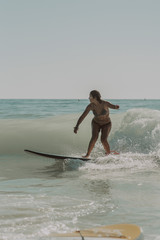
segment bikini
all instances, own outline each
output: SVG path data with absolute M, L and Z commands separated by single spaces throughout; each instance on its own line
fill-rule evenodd
M 106 115 L 107 114 L 107 110 L 103 108 L 100 114 L 98 114 L 94 109 L 93 112 L 94 116 L 97 117 L 102 115 Z M 111 124 L 111 121 L 108 122 L 102 125 L 96 122 L 94 118 L 93 121 L 101 127 L 107 125 Z
M 98 114 L 94 109 L 93 112 L 94 116 L 95 114 L 95 117 L 103 115 L 106 115 L 107 112 L 106 109 L 103 108 L 100 114 Z

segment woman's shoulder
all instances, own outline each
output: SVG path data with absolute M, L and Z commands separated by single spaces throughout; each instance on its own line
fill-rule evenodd
M 102 100 L 103 105 L 108 107 L 109 103 L 108 101 L 104 100 Z
M 89 103 L 91 104 L 88 104 L 87 108 L 91 110 L 93 110 L 95 108 L 95 104 L 93 103 Z

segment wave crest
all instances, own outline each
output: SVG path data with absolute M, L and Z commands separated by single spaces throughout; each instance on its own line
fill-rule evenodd
M 155 151 L 158 147 L 159 142 L 160 138 L 160 121 L 159 123 L 160 115 L 160 111 L 156 110 L 144 109 L 131 109 L 126 112 L 123 116 L 121 123 L 117 131 L 115 131 L 110 142 L 112 146 L 116 147 L 116 149 L 122 152 L 133 152 L 148 153 L 152 151 Z

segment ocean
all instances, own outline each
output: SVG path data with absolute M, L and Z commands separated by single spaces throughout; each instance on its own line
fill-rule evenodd
M 92 112 L 82 122 L 77 135 L 73 133 L 73 129 L 79 117 L 89 102 L 88 99 L 0 99 L 0 240 L 52 240 L 51 234 L 57 232 L 70 232 L 80 229 L 92 228 L 97 226 L 124 223 L 137 224 L 142 228 L 145 240 L 160 240 L 160 117 L 160 100 L 128 100 L 110 99 L 111 103 L 120 105 L 120 110 L 110 110 L 110 115 L 112 122 L 112 129 L 108 140 L 112 150 L 117 151 L 121 154 L 105 156 L 103 147 L 98 139 L 91 155 L 92 160 L 87 162 L 77 161 L 69 159 L 63 161 L 34 156 L 23 151 L 25 149 L 71 156 L 81 156 L 86 153 L 91 134 L 91 126 Z

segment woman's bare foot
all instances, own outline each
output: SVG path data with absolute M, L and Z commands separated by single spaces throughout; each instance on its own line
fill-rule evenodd
M 85 156 L 81 156 L 84 158 L 89 158 L 89 155 L 87 153 Z
M 115 151 L 110 151 L 110 153 L 105 152 L 107 153 L 106 154 L 107 156 L 111 154 L 118 155 L 119 155 L 119 153 Z
M 119 153 L 115 151 L 110 151 L 111 155 L 112 154 L 118 155 Z

